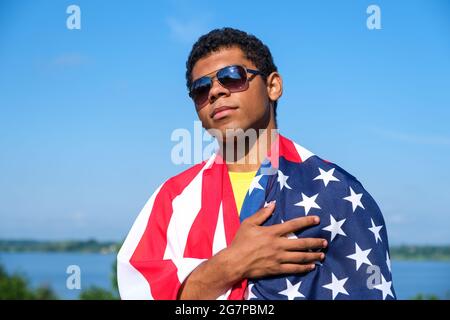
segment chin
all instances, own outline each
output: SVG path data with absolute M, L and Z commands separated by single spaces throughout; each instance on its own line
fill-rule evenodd
M 245 136 L 243 135 L 250 133 L 246 130 L 250 129 L 246 126 L 238 123 L 229 123 L 229 124 L 218 127 L 216 130 L 220 132 L 220 140 L 225 141 L 232 139 L 233 140 L 240 137 Z

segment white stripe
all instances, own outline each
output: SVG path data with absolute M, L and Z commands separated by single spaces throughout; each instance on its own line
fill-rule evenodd
M 177 196 L 176 196 L 172 202 L 172 214 L 167 231 L 167 240 L 168 240 L 164 255 L 164 259 L 178 259 L 183 257 L 188 236 L 193 223 L 201 208 L 201 193 L 203 177 L 203 170 L 201 170 L 188 186 Z
M 224 225 L 223 210 L 223 206 L 221 201 L 219 212 L 218 219 L 218 221 L 216 227 L 213 244 L 213 255 L 214 255 L 218 252 L 227 247 L 225 231 Z M 231 292 L 231 287 L 226 293 L 218 297 L 217 300 L 226 300 L 230 294 Z
M 216 300 L 227 300 L 231 292 L 232 288 L 230 288 L 227 292 L 217 298 Z
M 149 284 L 143 275 L 130 264 L 130 260 L 146 229 L 153 206 L 156 196 L 159 192 L 162 186 L 161 184 L 153 194 L 142 209 L 135 221 L 130 231 L 117 256 L 117 276 L 119 291 L 121 299 L 132 299 L 136 300 L 141 299 L 153 299 L 151 293 Z
M 164 255 L 164 259 L 171 259 L 177 268 L 177 275 L 180 283 L 183 283 L 187 276 L 200 264 L 207 259 L 183 258 L 188 235 L 197 215 L 201 208 L 201 201 L 203 174 L 204 170 L 210 168 L 214 161 L 216 154 L 214 154 L 207 162 L 202 169 L 185 189 L 172 202 L 173 213 L 167 231 L 167 245 Z M 118 264 L 117 268 L 119 291 L 122 299 L 153 299 L 149 284 L 143 275 L 130 264 L 130 260 L 146 229 L 155 199 L 162 186 L 162 184 L 153 194 L 139 214 L 118 254 Z M 224 225 L 222 204 L 221 203 L 213 244 L 213 254 L 214 254 L 226 247 L 226 241 Z M 230 289 L 223 295 L 217 299 L 227 299 L 232 290 Z
M 312 156 L 314 156 L 314 154 L 310 151 L 294 142 L 294 145 L 300 157 L 303 162 L 305 161 Z
M 172 204 L 173 208 L 172 216 L 167 231 L 167 239 L 168 241 L 164 256 L 164 259 L 172 259 L 177 268 L 177 274 L 179 282 L 183 283 L 190 273 L 207 259 L 183 258 L 190 230 L 202 206 L 202 195 L 203 173 L 213 165 L 215 158 L 217 154 L 213 154 L 201 170 L 189 185 L 185 188 L 181 194 L 174 199 Z M 213 241 L 213 255 L 226 247 L 226 241 L 223 217 L 222 202 L 218 213 L 219 214 Z M 231 291 L 231 287 L 226 293 L 218 297 L 217 300 L 227 299 Z
M 215 151 L 216 152 L 212 154 L 210 158 L 205 165 L 204 164 L 203 170 L 211 168 L 212 165 L 219 151 L 217 148 Z
M 164 259 L 171 259 L 177 267 L 177 274 L 179 282 L 183 283 L 187 276 L 201 263 L 206 259 L 183 258 L 188 236 L 192 226 L 202 206 L 202 193 L 203 171 L 211 167 L 217 154 L 213 154 L 197 175 L 185 189 L 173 200 L 172 205 L 173 211 L 167 231 L 167 244 L 164 255 Z
M 222 202 L 221 202 L 219 210 L 218 220 L 214 236 L 213 247 L 213 255 L 214 255 L 218 252 L 223 249 L 227 246 L 226 242 L 226 238 L 224 224 L 223 213 L 223 209 Z
M 182 284 L 189 275 L 195 269 L 203 262 L 207 260 L 207 259 L 185 258 L 176 258 L 172 259 L 177 268 L 177 275 L 180 283 Z

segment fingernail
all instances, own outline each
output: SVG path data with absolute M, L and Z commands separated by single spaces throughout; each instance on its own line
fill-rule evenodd
M 320 256 L 320 260 L 323 260 L 325 258 L 325 254 L 322 253 Z
M 315 223 L 319 223 L 320 221 L 319 217 L 315 217 L 314 220 Z
M 315 264 L 311 264 L 313 265 L 310 265 L 310 269 L 312 270 L 315 269 Z
M 323 247 L 326 247 L 327 246 L 327 242 L 325 239 L 323 242 Z
M 267 203 L 267 201 L 264 206 L 264 208 L 272 207 L 273 205 L 272 201 L 270 202 Z

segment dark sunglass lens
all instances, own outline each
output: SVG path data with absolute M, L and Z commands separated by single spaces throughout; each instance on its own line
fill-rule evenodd
M 203 77 L 195 81 L 192 86 L 191 92 L 191 96 L 194 101 L 197 105 L 198 106 L 202 105 L 208 98 L 209 92 L 211 88 L 211 79 L 207 77 Z
M 217 73 L 217 77 L 221 84 L 225 87 L 231 91 L 241 90 L 245 87 L 247 79 L 247 75 L 245 69 L 240 66 L 231 66 L 225 68 L 221 70 Z

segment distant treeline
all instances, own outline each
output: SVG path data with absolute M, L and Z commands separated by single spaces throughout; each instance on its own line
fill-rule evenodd
M 94 239 L 82 241 L 77 240 L 57 241 L 14 240 L 0 240 L 0 252 L 75 252 L 98 253 L 116 253 L 120 247 L 121 243 L 110 241 L 98 241 Z M 403 245 L 399 246 L 393 246 L 390 248 L 391 254 L 391 259 L 396 260 L 450 260 L 450 245 L 433 246 L 429 245 Z
M 404 245 L 400 246 L 393 246 L 390 248 L 391 254 L 391 259 L 398 260 L 450 260 L 450 245 L 433 246 L 429 245 Z
M 108 241 L 103 242 L 92 239 L 89 240 L 46 241 L 26 240 L 0 240 L 0 252 L 74 252 L 97 253 L 113 253 L 117 252 L 120 245 L 118 242 Z

